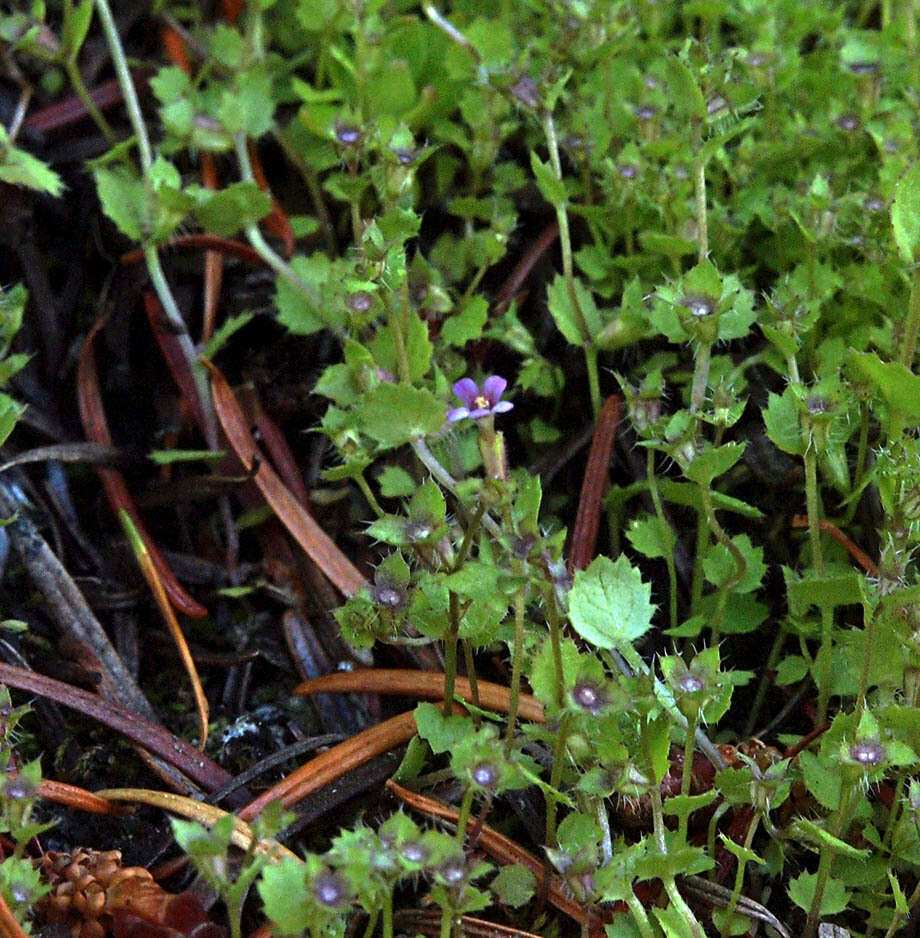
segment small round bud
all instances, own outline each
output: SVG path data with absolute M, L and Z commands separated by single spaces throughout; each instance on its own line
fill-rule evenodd
M 36 788 L 20 776 L 15 777 L 8 778 L 3 789 L 5 795 L 9 798 L 18 800 L 33 797 L 37 794 Z
M 466 875 L 466 868 L 464 859 L 460 856 L 446 858 L 437 871 L 447 885 L 456 885 L 463 881 Z
M 313 884 L 313 893 L 316 900 L 319 904 L 331 909 L 340 908 L 345 902 L 347 895 L 347 891 L 344 881 L 334 871 L 323 871 L 315 878 Z
M 375 604 L 396 611 L 405 607 L 408 601 L 408 597 L 406 591 L 392 584 L 382 583 L 374 586 L 371 590 L 371 597 Z
M 416 864 L 421 864 L 426 862 L 430 855 L 430 851 L 424 844 L 414 841 L 404 843 L 399 852 L 405 861 Z
M 341 144 L 347 146 L 353 146 L 359 143 L 363 137 L 363 133 L 361 129 L 355 125 L 349 124 L 338 124 L 335 129 L 336 140 Z
M 835 122 L 836 126 L 845 132 L 850 133 L 854 132 L 859 129 L 860 123 L 859 117 L 856 114 L 848 113 L 839 117 Z
M 606 696 L 603 688 L 593 682 L 583 681 L 575 685 L 572 692 L 573 699 L 578 706 L 593 714 L 597 714 L 603 709 L 607 702 Z
M 658 113 L 658 108 L 653 105 L 647 104 L 637 106 L 634 110 L 635 116 L 642 121 L 648 121 L 654 118 Z
M 854 743 L 849 747 L 848 756 L 854 762 L 867 767 L 874 767 L 884 762 L 888 756 L 884 747 L 878 740 L 861 740 Z
M 398 163 L 404 166 L 411 165 L 417 157 L 417 151 L 413 148 L 395 148 L 392 152 Z
M 686 307 L 692 316 L 699 319 L 710 315 L 715 312 L 716 304 L 712 298 L 704 296 L 694 295 L 682 297 L 679 301 L 680 305 Z
M 638 173 L 638 167 L 634 164 L 628 163 L 617 165 L 617 171 L 621 177 L 627 180 L 630 180 L 636 177 Z
M 526 106 L 536 109 L 540 106 L 540 98 L 536 83 L 529 75 L 522 75 L 509 89 L 513 97 Z
M 433 532 L 433 528 L 431 523 L 423 521 L 408 521 L 405 526 L 405 533 L 408 540 L 413 543 L 423 542 L 429 538 Z
M 498 773 L 496 768 L 493 764 L 486 762 L 481 762 L 474 766 L 471 772 L 472 779 L 478 785 L 485 788 L 494 785 L 498 778 Z
M 677 682 L 677 688 L 680 692 L 688 694 L 698 693 L 704 689 L 704 682 L 698 677 L 691 673 L 687 673 Z
M 373 300 L 371 294 L 366 291 L 356 291 L 348 296 L 346 303 L 349 310 L 356 313 L 363 313 L 367 312 L 372 308 Z

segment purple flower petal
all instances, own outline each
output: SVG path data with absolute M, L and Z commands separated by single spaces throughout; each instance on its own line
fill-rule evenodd
M 495 404 L 491 411 L 494 413 L 503 413 L 511 410 L 514 406 L 512 402 L 508 401 L 500 401 Z
M 471 416 L 469 409 L 465 407 L 459 407 L 461 408 L 456 408 L 449 411 L 446 418 L 448 422 L 456 422 Z
M 479 388 L 472 379 L 465 377 L 456 382 L 453 387 L 454 394 L 468 407 L 472 406 L 475 399 L 479 394 Z
M 470 418 L 474 419 L 478 419 L 492 414 L 492 409 L 488 408 L 480 408 L 470 411 L 469 414 Z
M 491 406 L 494 407 L 500 399 L 507 386 L 507 380 L 498 375 L 492 375 L 485 379 L 482 386 L 482 394 L 488 399 Z

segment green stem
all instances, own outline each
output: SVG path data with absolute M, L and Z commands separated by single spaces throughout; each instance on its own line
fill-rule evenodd
M 820 910 L 830 873 L 835 853 L 833 849 L 822 842 L 811 907 L 808 913 L 804 934 L 808 938 L 812 938 L 816 934 Z M 844 781 L 838 810 L 832 824 L 830 833 L 839 838 L 846 829 L 850 820 L 854 789 L 848 782 Z
M 478 681 L 472 645 L 468 639 L 463 639 L 461 643 L 463 650 L 467 678 L 470 684 L 471 702 L 477 709 L 481 707 L 478 686 Z M 474 717 L 474 722 L 478 719 L 478 715 Z
M 152 151 L 139 103 L 125 55 L 121 43 L 116 24 L 107 0 L 95 0 L 95 5 L 108 46 L 128 116 L 135 133 L 143 175 L 148 180 L 153 161 Z
M 437 481 L 448 491 L 456 497 L 457 482 L 440 463 L 428 447 L 423 437 L 419 436 L 409 442 L 419 459 Z M 489 514 L 482 514 L 482 524 L 494 537 L 499 538 L 503 536 L 501 528 Z
M 525 607 L 525 592 L 523 587 L 516 591 L 514 598 L 514 644 L 512 656 L 512 669 L 507 727 L 504 748 L 504 755 L 507 760 L 510 756 L 513 744 L 515 727 L 519 702 L 523 658 Z
M 393 901 L 392 890 L 387 890 L 383 904 L 383 909 L 382 934 L 383 938 L 393 938 L 394 933 L 393 920 Z
M 655 934 L 650 921 L 640 900 L 630 888 L 626 892 L 625 900 L 627 904 L 642 938 L 654 938 Z
M 452 713 L 457 665 L 457 657 L 459 622 L 459 600 L 457 594 L 453 591 L 449 591 L 449 626 L 444 648 L 445 662 L 445 685 L 443 707 L 443 713 L 446 718 Z
M 376 927 L 379 916 L 379 912 L 375 910 L 369 914 L 368 921 L 363 934 L 363 938 L 372 938 Z
M 458 846 L 462 848 L 465 840 L 468 823 L 471 813 L 472 805 L 475 793 L 472 785 L 465 791 L 458 816 L 455 835 L 455 839 Z
M 696 347 L 695 361 L 690 404 L 690 413 L 697 413 L 702 407 L 705 401 L 705 396 L 709 378 L 711 358 L 711 345 L 706 343 L 699 343 Z
M 397 367 L 400 383 L 410 383 L 410 369 L 401 312 L 399 305 L 394 302 L 391 294 L 386 303 L 388 314 L 388 322 L 393 339 L 396 355 Z
M 866 695 L 868 687 L 870 666 L 878 627 L 878 621 L 882 611 L 882 604 L 878 603 L 873 613 L 866 628 L 865 645 L 856 704 L 856 713 L 861 715 L 865 708 Z M 819 708 L 820 721 L 824 723 L 824 711 Z M 825 657 L 828 661 L 831 656 L 827 653 Z
M 571 238 L 565 202 L 560 202 L 554 206 L 556 212 L 563 269 L 563 276 L 569 300 L 584 347 L 593 410 L 596 419 L 599 414 L 602 405 L 597 372 L 597 353 L 593 345 L 592 335 L 576 292 Z M 556 179 L 562 182 L 563 176 L 555 126 L 552 114 L 548 110 L 543 117 L 544 130 L 551 166 Z
M 596 346 L 589 342 L 584 343 L 584 353 L 585 357 L 590 397 L 594 414 L 596 419 L 600 413 L 602 402 L 599 379 L 598 362 L 598 352 Z
M 706 521 L 705 512 L 699 512 L 697 520 L 697 525 L 693 574 L 691 588 L 691 615 L 698 615 L 700 608 L 705 578 L 703 567 L 703 563 L 709 544 L 710 529 Z
M 702 122 L 698 117 L 692 120 L 694 152 L 694 168 L 693 166 L 698 241 L 699 245 L 698 256 L 699 262 L 705 261 L 709 251 L 706 189 L 705 172 L 705 165 L 700 156 L 702 145 Z
M 915 261 L 908 307 L 908 312 L 904 335 L 900 353 L 900 360 L 902 364 L 912 371 L 915 356 L 918 336 L 920 329 L 920 262 Z
M 743 885 L 745 869 L 745 862 L 738 858 L 735 874 L 735 879 L 732 892 L 726 911 L 728 918 L 734 913 L 741 895 Z M 747 831 L 743 845 L 746 850 L 750 850 L 756 831 L 759 825 L 761 814 L 757 813 L 752 820 Z
M 665 533 L 671 530 L 665 515 L 656 477 L 654 450 L 649 446 L 647 453 L 646 475 L 649 491 L 662 534 L 666 540 Z M 673 548 L 665 553 L 665 560 L 669 583 L 669 619 L 671 629 L 676 628 L 678 624 L 678 589 L 676 568 Z
M 555 736 L 553 747 L 553 758 L 549 782 L 549 788 L 557 792 L 561 783 L 566 756 L 566 751 L 571 717 L 570 713 L 564 713 L 561 718 L 558 730 Z M 557 802 L 551 791 L 545 792 L 546 812 L 545 844 L 550 847 L 556 847 L 557 813 Z
M 203 415 L 205 439 L 211 449 L 216 449 L 218 442 L 217 422 L 211 398 L 207 375 L 198 360 L 198 354 L 164 273 L 157 250 L 154 246 L 147 244 L 143 249 L 147 268 L 152 284 L 194 381 L 199 404 Z
M 376 498 L 369 484 L 364 476 L 363 472 L 358 472 L 355 476 L 355 481 L 371 508 L 378 518 L 382 517 L 385 513 Z
M 884 938 L 892 938 L 899 930 L 914 908 L 920 901 L 920 882 L 918 882 L 907 902 L 907 911 L 906 915 L 896 910 L 894 914 L 893 919 L 886 932 Z
M 75 58 L 76 54 L 76 49 L 65 63 L 65 71 L 74 90 L 90 117 L 102 133 L 110 147 L 114 147 L 118 142 L 118 138 L 90 95 L 84 83 Z M 72 8 L 72 4 L 67 4 L 68 8 Z
M 322 309 L 321 299 L 314 289 L 304 282 L 288 264 L 266 242 L 257 225 L 253 224 L 246 227 L 247 240 L 260 257 L 276 274 L 284 279 L 307 299 L 309 303 L 318 309 Z M 255 182 L 254 175 L 250 159 L 245 134 L 239 133 L 234 136 L 235 150 L 242 180 L 248 182 Z
M 693 719 L 688 719 L 685 737 L 681 784 L 681 795 L 690 796 L 695 746 L 695 737 L 699 719 L 696 715 Z M 685 812 L 680 815 L 678 829 L 678 839 L 682 842 L 686 838 L 689 815 Z
M 706 518 L 707 525 L 721 545 L 729 551 L 735 563 L 736 568 L 733 574 L 721 583 L 718 588 L 719 594 L 717 601 L 717 615 L 713 621 L 711 630 L 712 634 L 711 639 L 713 644 L 718 641 L 721 624 L 721 618 L 729 591 L 738 585 L 744 577 L 747 569 L 747 563 L 741 551 L 721 527 L 716 517 L 711 493 L 707 485 L 700 485 L 700 492 Z
M 808 518 L 809 539 L 814 567 L 819 577 L 824 575 L 824 563 L 821 543 L 819 523 L 821 512 L 817 480 L 817 457 L 813 443 L 809 443 L 804 456 L 806 507 Z M 822 664 L 818 692 L 817 722 L 819 726 L 826 721 L 831 679 L 833 630 L 833 618 L 831 609 L 824 603 L 821 607 L 822 630 L 821 637 Z

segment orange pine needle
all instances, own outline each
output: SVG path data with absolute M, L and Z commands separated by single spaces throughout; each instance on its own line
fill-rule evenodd
M 260 453 L 243 412 L 232 390 L 220 371 L 212 364 L 203 359 L 211 374 L 215 410 L 229 443 L 247 471 L 255 471 L 253 479 L 272 509 L 294 538 L 329 580 L 347 597 L 368 583 L 364 577 L 299 502 Z
M 878 576 L 879 572 L 878 567 L 872 559 L 840 529 L 831 522 L 821 518 L 818 522 L 819 529 L 842 545 L 856 562 L 868 573 L 872 576 Z M 804 528 L 809 526 L 809 517 L 804 515 L 794 515 L 792 522 L 793 528 Z
M 437 700 L 443 700 L 446 680 L 444 673 L 395 669 L 359 669 L 361 670 L 336 672 L 303 682 L 295 689 L 294 694 L 306 695 L 325 692 L 361 692 L 400 695 Z M 480 705 L 486 709 L 507 713 L 510 706 L 510 692 L 507 687 L 494 683 L 479 681 L 477 687 Z M 543 704 L 529 694 L 521 694 L 519 698 L 518 713 L 524 719 L 534 722 L 544 722 Z M 455 680 L 455 695 L 467 701 L 474 701 L 471 685 L 468 679 L 458 676 Z
M 138 531 L 127 512 L 123 509 L 118 512 L 120 520 L 127 534 L 135 556 L 173 639 L 193 689 L 199 721 L 199 749 L 203 751 L 207 742 L 208 728 L 209 705 L 203 690 L 194 660 L 152 559 Z
M 549 875 L 547 897 L 553 906 L 579 923 L 589 922 L 591 917 L 589 912 L 567 894 L 560 878 L 550 873 L 542 862 L 511 840 L 485 824 L 480 825 L 476 818 L 469 818 L 467 831 L 478 831 L 477 845 L 502 864 L 519 863 L 529 868 L 534 874 L 540 887 Z M 391 779 L 385 785 L 402 801 L 419 812 L 457 824 L 458 813 L 448 806 L 436 800 L 405 789 Z
M 112 815 L 121 813 L 121 808 L 94 793 L 80 787 L 44 778 L 39 785 L 38 794 L 42 799 L 91 813 Z
M 301 766 L 237 813 L 242 820 L 252 820 L 273 800 L 280 798 L 284 807 L 289 808 L 311 794 L 369 760 L 411 740 L 416 733 L 416 726 L 413 713 L 408 711 L 367 729 L 333 747 Z

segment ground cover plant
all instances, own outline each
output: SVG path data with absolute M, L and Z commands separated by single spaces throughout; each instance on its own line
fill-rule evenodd
M 35 2 L 2 12 L 0 391 L 0 683 L 0 933 L 117 936 L 500 934 L 639 936 L 913 934 L 920 884 L 920 595 L 914 552 L 920 533 L 920 377 L 915 373 L 920 314 L 917 7 L 916 2 L 516 0 L 261 0 L 202 3 Z

